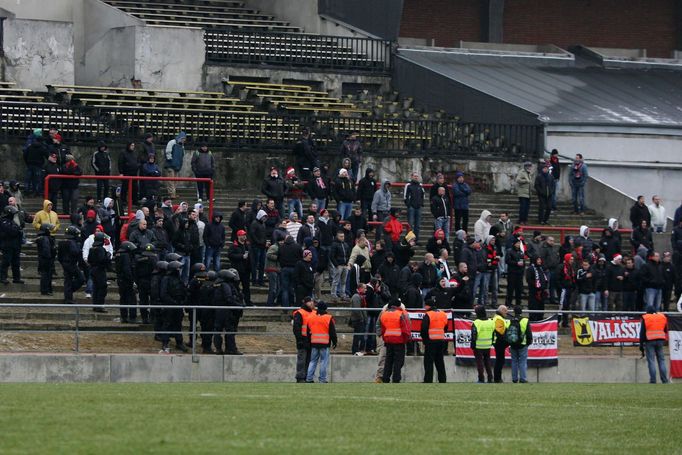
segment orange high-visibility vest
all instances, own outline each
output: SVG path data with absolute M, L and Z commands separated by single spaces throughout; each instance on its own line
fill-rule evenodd
M 664 340 L 666 339 L 666 334 L 665 329 L 667 322 L 667 318 L 664 314 L 656 313 L 654 314 L 645 314 L 642 316 L 646 331 L 646 337 L 648 341 L 659 340 L 659 339 Z
M 330 314 L 317 315 L 316 313 L 308 318 L 308 324 L 311 336 L 310 344 L 329 344 L 330 340 L 329 330 L 332 317 Z
M 304 337 L 308 337 L 308 322 L 310 318 L 314 313 L 314 311 L 307 311 L 303 309 L 297 309 L 292 313 L 294 317 L 296 314 L 300 314 L 302 319 L 301 335 Z
M 403 313 L 401 310 L 396 310 L 392 311 L 385 311 L 381 316 L 380 321 L 384 328 L 383 337 L 385 342 L 390 344 L 395 343 L 403 343 L 402 325 L 401 320 Z
M 431 311 L 431 310 L 426 313 L 429 317 L 429 328 L 428 335 L 430 341 L 441 341 L 445 339 L 445 329 L 447 325 L 447 314 L 441 311 Z

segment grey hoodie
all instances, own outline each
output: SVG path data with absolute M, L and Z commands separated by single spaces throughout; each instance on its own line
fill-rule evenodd
M 391 183 L 387 180 L 384 180 L 381 188 L 375 192 L 373 198 L 371 206 L 372 212 L 376 213 L 377 211 L 386 212 L 390 211 L 391 207 L 391 194 L 389 189 L 387 185 Z

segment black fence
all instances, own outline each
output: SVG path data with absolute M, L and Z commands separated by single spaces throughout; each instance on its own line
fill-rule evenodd
M 162 108 L 131 108 L 119 107 L 93 108 L 84 106 L 71 108 L 49 103 L 8 103 L 0 103 L 0 134 L 5 138 L 25 138 L 35 128 L 57 126 L 66 140 L 71 143 L 96 141 L 104 138 L 111 142 L 137 140 L 148 132 L 154 133 L 160 141 L 172 139 L 179 131 L 185 131 L 194 142 L 206 142 L 215 147 L 226 147 L 238 149 L 289 149 L 299 138 L 300 130 L 305 127 L 310 128 L 320 149 L 337 147 L 349 132 L 357 131 L 367 151 L 400 151 L 428 154 L 450 154 L 498 157 L 534 156 L 542 151 L 542 128 L 536 126 L 500 124 L 466 123 L 455 120 L 383 119 L 364 117 L 321 116 L 311 114 L 224 112 L 214 110 L 200 111 L 166 110 Z
M 223 63 L 261 65 L 265 64 L 278 66 L 328 69 L 340 71 L 344 70 L 374 73 L 390 73 L 392 66 L 392 53 L 393 43 L 387 40 L 364 38 L 290 33 L 274 32 L 246 31 L 239 29 L 207 29 L 205 33 L 206 55 L 207 61 L 213 63 Z

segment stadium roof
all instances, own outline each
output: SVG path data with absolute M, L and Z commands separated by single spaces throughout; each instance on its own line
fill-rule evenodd
M 544 124 L 661 126 L 682 127 L 682 71 L 629 69 L 607 69 L 599 67 L 540 67 L 494 60 L 489 64 L 462 61 L 461 57 L 453 53 L 424 50 L 400 49 L 399 57 L 436 73 L 471 89 L 485 94 L 535 115 Z

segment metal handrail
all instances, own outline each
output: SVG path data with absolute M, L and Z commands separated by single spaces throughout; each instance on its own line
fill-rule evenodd
M 214 206 L 214 183 L 212 178 L 178 177 L 155 177 L 115 175 L 108 176 L 96 175 L 75 175 L 47 174 L 44 179 L 44 195 L 45 199 L 49 199 L 49 184 L 51 179 L 64 179 L 107 180 L 123 180 L 128 182 L 127 199 L 127 213 L 131 214 L 134 207 L 132 184 L 133 186 L 133 181 L 166 181 L 189 182 L 201 182 L 209 184 L 209 219 L 212 219 Z M 69 214 L 58 215 L 61 218 L 69 218 Z

